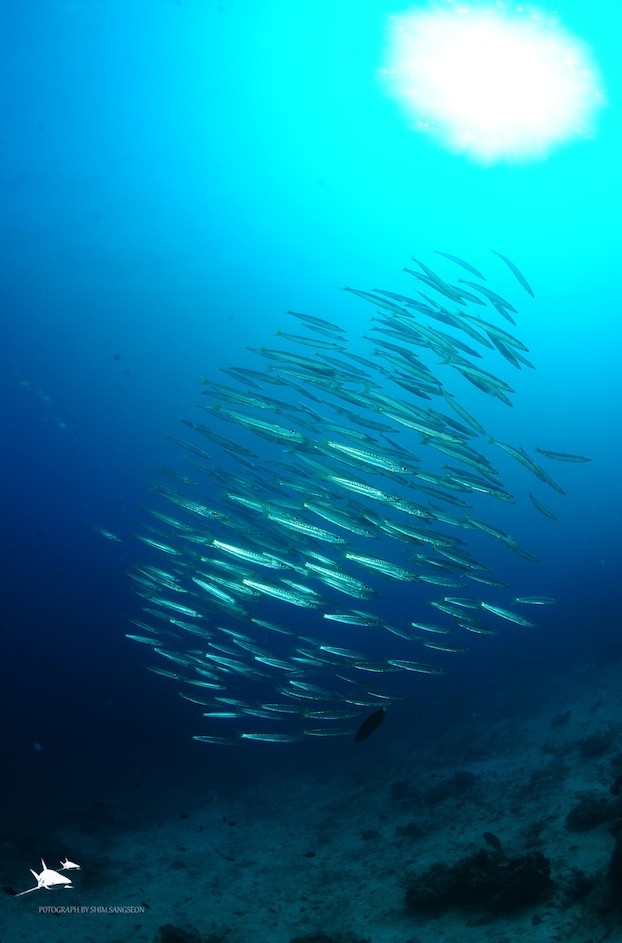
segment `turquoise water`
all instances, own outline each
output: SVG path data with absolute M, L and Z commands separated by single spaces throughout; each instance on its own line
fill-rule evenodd
M 511 375 L 517 392 L 510 410 L 463 383 L 460 399 L 496 437 L 532 451 L 535 444 L 591 457 L 589 465 L 549 465 L 567 495 L 548 494 L 558 520 L 542 519 L 527 500 L 534 481 L 508 458 L 494 458 L 516 498 L 514 508 L 492 508 L 492 520 L 539 556 L 535 569 L 508 559 L 499 565 L 513 592 L 550 594 L 558 599 L 536 636 L 513 633 L 479 645 L 443 684 L 478 687 L 482 675 L 529 672 L 531 663 L 553 678 L 562 659 L 580 659 L 596 645 L 617 647 L 616 614 L 619 550 L 620 385 L 619 352 L 620 87 L 616 4 L 558 4 L 560 24 L 589 48 L 605 100 L 589 137 L 576 136 L 537 159 L 480 164 L 416 129 L 380 75 L 387 63 L 389 16 L 407 10 L 382 2 L 153 2 L 128 3 L 25 3 L 6 20 L 3 45 L 2 196 L 2 337 L 5 450 L 1 473 L 6 532 L 3 625 L 7 757 L 21 779 L 66 768 L 76 738 L 106 776 L 102 739 L 122 765 L 138 741 L 146 759 L 190 754 L 197 718 L 165 683 L 145 675 L 142 656 L 123 638 L 140 607 L 126 574 L 148 554 L 133 539 L 154 501 L 151 485 L 161 465 L 183 471 L 183 456 L 167 435 L 184 436 L 179 419 L 192 417 L 204 376 L 215 378 L 221 366 L 256 364 L 246 347 L 271 346 L 276 329 L 295 330 L 286 310 L 307 311 L 348 328 L 357 352 L 373 309 L 341 291 L 347 286 L 410 293 L 415 283 L 401 271 L 416 257 L 448 279 L 462 274 L 433 251 L 454 253 L 487 273 L 488 285 L 519 308 L 516 330 L 536 368 Z M 535 290 L 532 300 L 490 248 L 513 259 Z M 121 537 L 121 543 L 103 540 L 93 523 Z M 402 597 L 387 601 L 387 613 L 401 613 Z

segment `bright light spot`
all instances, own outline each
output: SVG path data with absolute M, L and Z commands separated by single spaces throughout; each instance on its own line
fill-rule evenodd
M 440 10 L 417 10 L 391 19 L 388 68 L 382 70 L 391 93 L 402 101 L 418 129 L 429 133 L 450 149 L 466 154 L 478 162 L 521 161 L 543 158 L 555 147 L 573 138 L 592 136 L 595 113 L 604 102 L 600 79 L 585 45 L 553 21 L 531 10 L 509 13 L 498 7 L 473 9 L 452 4 Z

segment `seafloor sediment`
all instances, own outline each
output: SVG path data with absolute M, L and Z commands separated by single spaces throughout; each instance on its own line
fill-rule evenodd
M 1 897 L 0 941 L 107 943 L 364 943 L 470 943 L 511 941 L 589 943 L 622 937 L 622 877 L 615 870 L 616 835 L 621 825 L 622 722 L 619 713 L 622 679 L 619 662 L 591 662 L 541 685 L 479 700 L 486 708 L 470 713 L 458 711 L 450 725 L 426 718 L 393 731 L 389 722 L 368 741 L 321 762 L 320 746 L 311 757 L 295 746 L 295 762 L 272 770 L 268 758 L 290 746 L 250 745 L 249 764 L 263 758 L 246 784 L 234 791 L 205 790 L 199 781 L 194 796 L 177 797 L 170 783 L 144 807 L 136 795 L 123 796 L 56 832 L 63 853 L 83 864 L 71 890 L 41 890 L 21 898 Z M 547 881 L 511 886 L 504 877 L 525 862 L 546 862 Z M 3 842 L 2 884 L 15 887 L 17 849 Z M 457 873 L 461 881 L 461 893 L 446 893 Z

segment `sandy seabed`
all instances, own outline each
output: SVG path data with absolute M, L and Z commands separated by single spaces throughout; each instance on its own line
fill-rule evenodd
M 387 723 L 352 754 L 350 742 L 336 762 L 333 742 L 330 763 L 323 766 L 316 744 L 312 763 L 301 761 L 303 747 L 295 745 L 291 768 L 281 762 L 288 745 L 250 744 L 249 758 L 263 754 L 261 772 L 234 791 L 211 789 L 181 807 L 170 791 L 140 817 L 119 798 L 115 807 L 94 810 L 89 823 L 69 824 L 55 835 L 58 853 L 82 864 L 71 889 L 40 890 L 16 899 L 5 893 L 0 899 L 0 943 L 126 943 L 288 943 L 296 939 L 329 943 L 508 943 L 512 941 L 582 943 L 622 939 L 622 888 L 615 892 L 609 874 L 619 802 L 610 789 L 622 769 L 622 666 L 618 662 L 582 665 L 509 706 L 498 693 L 484 714 L 458 716 L 449 729 L 428 717 L 425 733 L 392 734 Z M 476 909 L 449 908 L 434 915 L 413 913 L 405 905 L 405 888 L 436 862 L 451 864 L 487 846 L 482 833 L 496 834 L 509 857 L 539 850 L 550 860 L 554 891 L 548 900 L 503 916 Z M 584 792 L 612 807 L 599 825 L 572 830 L 565 819 Z M 3 841 L 1 884 L 21 890 L 33 884 L 27 868 L 9 841 Z M 42 853 L 49 868 L 58 867 L 46 836 Z M 462 788 L 451 789 L 459 771 L 469 773 Z M 217 761 L 226 763 L 226 748 L 215 748 Z M 269 756 L 279 755 L 279 771 L 270 768 Z M 578 878 L 586 879 L 583 894 L 575 893 Z

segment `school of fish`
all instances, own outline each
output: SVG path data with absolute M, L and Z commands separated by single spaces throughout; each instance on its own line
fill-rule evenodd
M 419 261 L 406 270 L 406 293 L 345 288 L 370 308 L 371 320 L 363 337 L 349 338 L 342 326 L 310 313 L 289 311 L 291 330 L 279 330 L 273 346 L 255 349 L 255 368 L 228 367 L 205 379 L 196 415 L 184 421 L 184 437 L 172 437 L 185 454 L 188 474 L 163 469 L 154 487 L 158 499 L 137 539 L 149 549 L 150 562 L 137 562 L 130 574 L 142 604 L 128 637 L 149 651 L 149 669 L 176 682 L 181 697 L 196 704 L 204 719 L 198 742 L 232 745 L 246 741 L 295 742 L 305 738 L 354 736 L 363 717 L 405 696 L 404 676 L 444 674 L 451 659 L 466 651 L 473 635 L 493 635 L 506 626 L 535 627 L 531 613 L 555 601 L 548 596 L 516 596 L 480 557 L 496 559 L 501 550 L 535 560 L 516 540 L 480 516 L 499 502 L 514 502 L 492 460 L 501 451 L 527 469 L 539 491 L 528 495 L 538 514 L 555 520 L 542 492 L 564 494 L 544 463 L 586 463 L 586 457 L 533 446 L 533 452 L 490 437 L 470 409 L 481 395 L 512 407 L 513 387 L 498 373 L 531 366 L 526 347 L 513 333 L 517 308 L 488 287 L 485 276 L 471 264 L 449 253 L 438 252 L 450 281 Z M 478 391 L 465 408 L 452 388 L 457 375 Z M 533 296 L 529 283 L 511 260 L 495 251 L 524 291 Z

